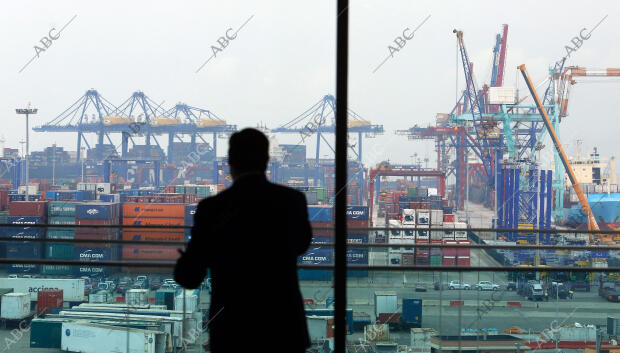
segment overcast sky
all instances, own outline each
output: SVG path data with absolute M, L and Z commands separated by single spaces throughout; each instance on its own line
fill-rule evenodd
M 40 110 L 30 123 L 39 125 L 52 120 L 89 89 L 95 89 L 117 106 L 138 89 L 168 109 L 178 102 L 211 110 L 237 127 L 254 126 L 260 122 L 274 128 L 292 119 L 327 94 L 335 94 L 335 1 L 310 1 L 108 1 L 104 2 L 62 1 L 49 2 L 33 1 L 3 2 L 1 28 L 3 35 L 0 93 L 1 100 L 2 132 L 7 147 L 18 147 L 26 131 L 23 119 L 15 115 L 14 109 L 30 102 Z M 457 84 L 463 88 L 462 70 L 457 74 L 456 40 L 452 29 L 462 29 L 479 85 L 489 81 L 494 39 L 504 23 L 509 25 L 505 86 L 517 85 L 523 96 L 527 88 L 517 73 L 516 66 L 525 62 L 534 81 L 539 82 L 545 78 L 549 66 L 566 54 L 565 46 L 584 28 L 591 29 L 607 14 L 606 19 L 568 60 L 568 64 L 596 68 L 620 67 L 620 45 L 617 39 L 617 22 L 620 17 L 620 4 L 602 0 L 592 7 L 581 1 L 544 2 L 540 1 L 386 1 L 352 0 L 350 8 L 350 107 L 361 116 L 385 127 L 386 135 L 365 141 L 365 163 L 388 159 L 395 162 L 410 162 L 412 153 L 434 157 L 432 142 L 409 142 L 406 137 L 394 135 L 394 130 L 432 123 L 437 112 L 449 112 L 454 104 Z M 567 148 L 573 155 L 575 139 L 580 138 L 587 149 L 597 145 L 603 156 L 617 155 L 618 116 L 615 109 L 620 95 L 620 81 L 613 79 L 579 79 L 572 90 L 569 117 L 562 122 L 561 134 Z M 31 150 L 38 150 L 55 142 L 71 150 L 76 150 L 76 133 L 31 133 Z M 374 69 L 390 54 L 388 48 L 404 29 L 417 27 L 429 15 L 428 19 L 408 42 L 374 73 Z M 235 30 L 251 17 L 235 38 L 197 73 L 197 69 L 213 54 L 211 47 L 230 28 Z M 35 48 L 53 27 L 57 30 L 74 18 L 57 39 L 22 71 L 17 73 L 35 54 Z M 281 143 L 297 143 L 300 137 L 278 136 Z M 225 140 L 219 140 L 219 155 L 225 152 Z M 165 146 L 167 139 L 162 135 L 158 140 Z M 92 135 L 87 137 L 93 146 L 96 137 Z

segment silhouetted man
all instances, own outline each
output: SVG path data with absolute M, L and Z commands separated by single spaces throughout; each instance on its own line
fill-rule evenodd
M 245 129 L 232 135 L 229 142 L 229 164 L 234 183 L 229 189 L 200 202 L 195 214 L 191 240 L 186 250 L 178 261 L 174 273 L 175 280 L 185 288 L 197 288 L 204 279 L 207 267 L 211 269 L 212 295 L 209 326 L 211 350 L 215 353 L 275 351 L 304 352 L 309 343 L 305 314 L 297 274 L 296 258 L 306 251 L 311 241 L 312 233 L 308 218 L 306 200 L 303 193 L 269 182 L 265 176 L 269 155 L 269 143 L 264 134 L 254 129 Z

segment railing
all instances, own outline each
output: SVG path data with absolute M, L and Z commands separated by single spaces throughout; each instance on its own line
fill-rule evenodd
M 375 233 L 385 232 L 385 242 L 390 240 L 388 233 L 395 228 L 349 228 L 349 234 L 369 234 L 368 242 L 347 244 L 349 250 L 363 250 L 367 260 L 347 265 L 347 308 L 351 309 L 351 318 L 347 316 L 348 334 L 346 338 L 349 352 L 384 351 L 395 345 L 408 351 L 429 352 L 431 348 L 446 350 L 515 349 L 532 350 L 555 348 L 581 348 L 595 344 L 598 339 L 605 343 L 617 338 L 616 333 L 607 333 L 607 316 L 619 316 L 620 270 L 620 246 L 548 244 L 515 244 L 501 244 L 480 239 L 478 233 L 500 234 L 525 232 L 518 229 L 475 229 L 413 228 L 414 231 L 427 231 L 428 243 L 376 243 Z M 53 321 L 88 321 L 88 325 L 101 322 L 125 330 L 119 351 L 129 351 L 140 339 L 131 335 L 140 327 L 155 331 L 164 329 L 150 321 L 137 324 L 145 314 L 155 311 L 133 304 L 113 309 L 82 305 L 73 309 L 64 304 L 64 308 L 47 309 L 48 319 L 36 319 L 31 327 L 22 320 L 5 320 L 16 325 L 18 331 L 0 330 L 0 336 L 15 337 L 20 332 L 23 337 L 8 349 L 19 347 L 24 351 L 42 345 L 31 339 L 40 337 L 41 327 Z M 96 260 L 32 258 L 1 256 L 0 263 L 6 266 L 18 264 L 27 265 L 92 266 L 118 270 L 96 277 L 98 281 L 112 279 L 117 287 L 106 301 L 121 305 L 125 298 L 122 293 L 134 285 L 138 275 L 146 274 L 152 281 L 169 278 L 176 259 L 127 259 L 121 251 L 118 258 Z M 314 347 L 320 347 L 333 339 L 329 329 L 319 333 L 325 315 L 333 315 L 334 298 L 332 272 L 339 265 L 331 261 L 311 263 L 300 258 L 298 268 L 306 273 L 321 273 L 327 276 L 300 276 L 300 285 L 306 306 Z M 210 303 L 209 284 L 205 280 L 196 307 L 185 299 L 179 311 L 178 330 L 166 336 L 166 351 L 205 351 L 208 338 L 206 313 Z M 187 245 L 184 241 L 101 239 L 19 239 L 3 237 L 0 242 L 7 250 L 13 244 L 70 244 L 78 248 L 87 244 L 94 247 L 157 246 L 177 249 Z M 27 227 L 46 229 L 112 229 L 122 231 L 149 230 L 156 232 L 190 229 L 183 226 L 145 226 L 111 225 L 96 226 L 0 224 L 2 230 Z M 553 234 L 552 239 L 588 237 L 600 234 L 619 235 L 616 231 L 526 230 L 532 234 Z M 468 265 L 432 263 L 427 259 L 439 253 L 470 258 Z M 439 237 L 448 238 L 447 232 L 467 232 L 471 244 L 430 243 Z M 331 242 L 312 242 L 309 251 L 334 248 L 333 237 Z M 159 303 L 157 291 L 148 284 L 147 305 Z M 382 263 L 391 254 L 401 254 L 401 263 Z M 603 261 L 584 261 L 594 255 L 608 259 L 606 268 L 598 267 Z M 80 278 L 73 272 L 65 275 L 38 275 L 47 278 Z M 575 322 L 595 327 L 562 327 Z M 517 258 L 528 258 L 528 265 L 516 265 Z M 36 274 L 19 273 L 17 281 L 29 282 L 23 276 Z M 324 234 L 334 228 L 315 228 L 315 232 Z M 178 290 L 173 282 L 166 287 Z M 177 321 L 170 319 L 169 326 L 173 327 Z M 555 265 L 545 265 L 551 258 Z M 125 284 L 126 276 L 134 282 Z M 110 329 L 113 336 L 119 329 Z M 404 265 L 402 259 L 411 259 Z M 184 291 L 176 294 L 191 295 Z

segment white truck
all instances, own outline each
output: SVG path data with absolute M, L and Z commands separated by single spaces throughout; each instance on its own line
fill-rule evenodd
M 63 291 L 63 302 L 82 302 L 86 301 L 85 294 L 85 279 L 57 279 L 35 278 L 0 278 L 0 288 L 12 288 L 15 293 L 30 293 L 30 301 L 37 301 L 37 295 L 39 291 L 49 289 L 59 289 Z

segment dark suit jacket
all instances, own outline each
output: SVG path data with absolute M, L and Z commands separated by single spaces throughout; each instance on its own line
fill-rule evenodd
M 304 194 L 289 188 L 271 183 L 261 174 L 242 176 L 228 189 L 199 203 L 195 214 L 191 240 L 185 252 L 177 262 L 174 275 L 175 280 L 185 288 L 197 288 L 204 279 L 207 267 L 211 269 L 212 291 L 209 328 L 211 348 L 214 353 L 286 348 L 290 351 L 302 351 L 309 343 L 305 314 L 297 274 L 297 257 L 305 252 L 309 246 L 312 236 Z

